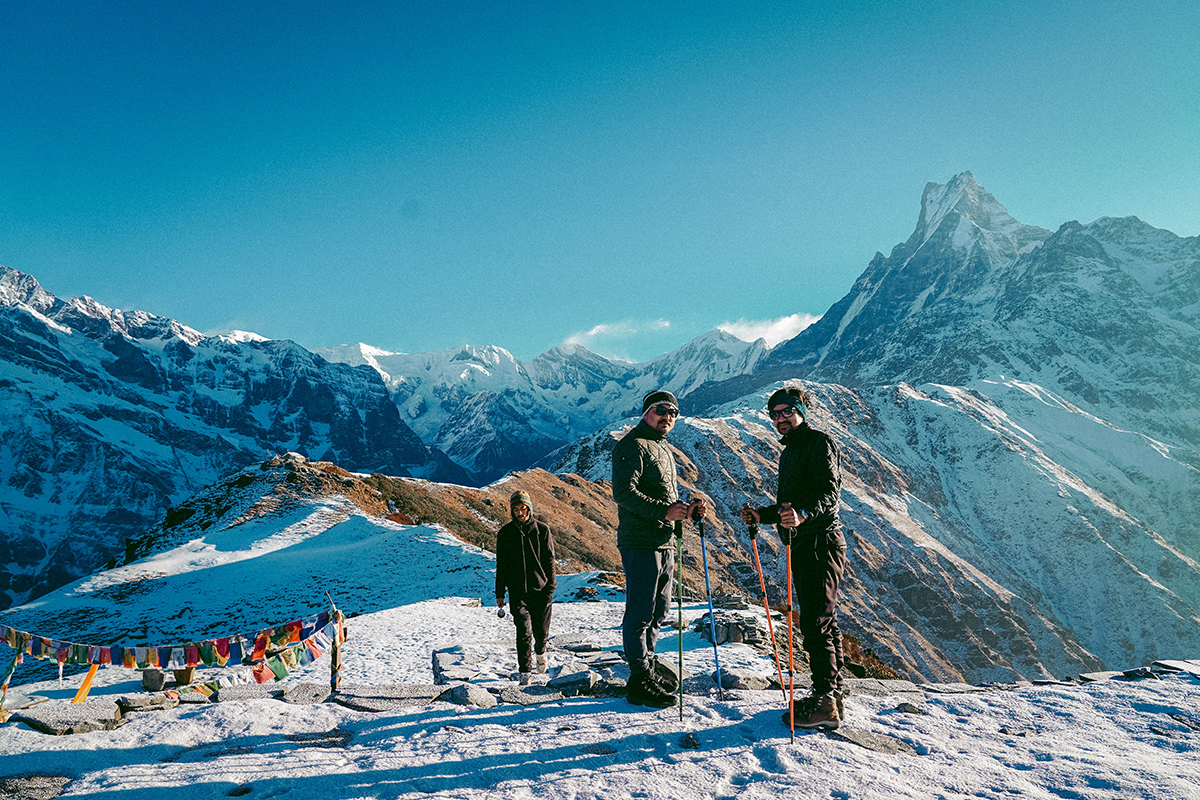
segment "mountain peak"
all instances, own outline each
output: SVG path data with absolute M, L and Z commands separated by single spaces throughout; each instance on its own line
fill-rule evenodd
M 31 307 L 43 313 L 54 305 L 56 298 L 50 293 L 45 291 L 34 277 L 11 268 L 0 266 L 0 306 L 8 306 L 25 305 Z
M 905 246 L 913 253 L 935 238 L 956 250 L 965 252 L 979 245 L 991 254 L 993 261 L 1006 261 L 1038 245 L 1050 235 L 1051 231 L 1021 223 L 1010 215 L 1006 207 L 977 182 L 969 170 L 956 175 L 946 184 L 928 183 L 923 192 L 920 216 L 915 230 Z

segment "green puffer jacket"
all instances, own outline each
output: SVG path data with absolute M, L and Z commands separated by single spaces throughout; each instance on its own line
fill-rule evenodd
M 665 517 L 669 506 L 678 501 L 678 489 L 674 459 L 662 434 L 641 421 L 614 447 L 612 465 L 613 495 L 618 507 L 618 548 L 655 550 L 670 545 L 674 527 Z

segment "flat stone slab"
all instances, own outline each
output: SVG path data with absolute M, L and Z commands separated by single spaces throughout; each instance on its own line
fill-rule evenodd
M 222 687 L 217 690 L 211 699 L 216 702 L 241 701 L 257 699 L 280 699 L 284 693 L 283 689 L 270 684 L 239 684 L 234 686 Z
M 1152 663 L 1152 667 L 1161 667 L 1187 673 L 1196 677 L 1200 677 L 1200 661 L 1196 660 L 1158 660 Z
M 1102 671 L 1096 672 L 1083 673 L 1078 676 L 1081 681 L 1088 682 L 1093 682 L 1112 679 L 1123 676 L 1124 673 L 1119 671 Z
M 329 684 L 299 683 L 286 691 L 283 697 L 284 701 L 291 704 L 303 705 L 318 704 L 325 702 L 331 696 L 331 689 Z
M 727 689 L 759 691 L 776 688 L 777 678 L 774 683 L 768 678 L 746 670 L 722 670 L 720 676 L 722 688 Z M 716 673 L 714 672 L 712 677 L 716 680 Z
M 400 699 L 415 699 L 436 700 L 449 690 L 449 686 L 430 684 L 392 684 L 388 685 L 343 685 L 338 688 L 337 696 L 349 698 Z
M 119 696 L 116 701 L 123 713 L 158 711 L 173 708 L 180 704 L 179 698 L 170 696 L 161 692 L 147 693 L 132 694 Z
M 98 698 L 81 703 L 55 702 L 43 703 L 13 714 L 11 721 L 24 723 L 35 730 L 52 735 L 62 735 L 114 729 L 123 724 L 122 713 L 117 703 L 110 699 Z
M 925 691 L 940 694 L 957 694 L 983 692 L 990 691 L 987 687 L 983 687 L 962 683 L 939 683 L 937 684 L 928 683 L 920 685 L 918 691 Z
M 917 755 L 917 750 L 903 740 L 891 736 L 858 729 L 843 727 L 826 733 L 831 738 L 846 741 L 879 753 Z
M 419 698 L 393 698 L 349 697 L 336 694 L 331 697 L 332 701 L 347 708 L 354 710 L 373 713 L 384 713 L 402 710 L 415 709 L 422 709 L 429 705 L 430 700 Z
M 845 689 L 850 696 L 855 694 L 882 697 L 897 695 L 922 694 L 922 689 L 912 682 L 905 680 L 885 680 L 869 678 L 850 678 L 845 681 Z
M 501 691 L 500 700 L 506 703 L 526 706 L 537 705 L 550 702 L 556 702 L 565 699 L 564 694 L 547 686 L 530 686 L 521 687 L 510 687 Z
M 483 708 L 491 708 L 497 705 L 497 700 L 485 689 L 470 684 L 464 683 L 455 686 L 448 694 L 450 701 L 459 705 L 468 705 Z

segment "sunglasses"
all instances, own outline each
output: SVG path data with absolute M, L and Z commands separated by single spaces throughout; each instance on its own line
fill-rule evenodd
M 775 420 L 783 419 L 789 417 L 796 412 L 796 407 L 790 406 L 785 409 L 772 409 L 768 412 L 770 419 Z
M 667 417 L 679 417 L 679 410 L 673 406 L 665 405 L 656 405 L 653 409 L 658 416 Z

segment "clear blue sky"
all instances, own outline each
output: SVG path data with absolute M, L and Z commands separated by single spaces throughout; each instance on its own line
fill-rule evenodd
M 1052 229 L 1067 221 L 1133 215 L 1187 237 L 1200 232 L 1200 3 L 1187 2 L 565 2 L 561 3 L 9 2 L 0 12 L 0 264 L 32 274 L 56 296 L 90 295 L 108 305 L 169 316 L 204 331 L 238 328 L 315 347 L 357 342 L 405 352 L 494 343 L 525 359 L 572 338 L 608 355 L 647 360 L 723 323 L 821 314 L 846 292 L 877 250 L 887 252 L 913 231 L 924 184 L 968 170 L 1020 220 Z

